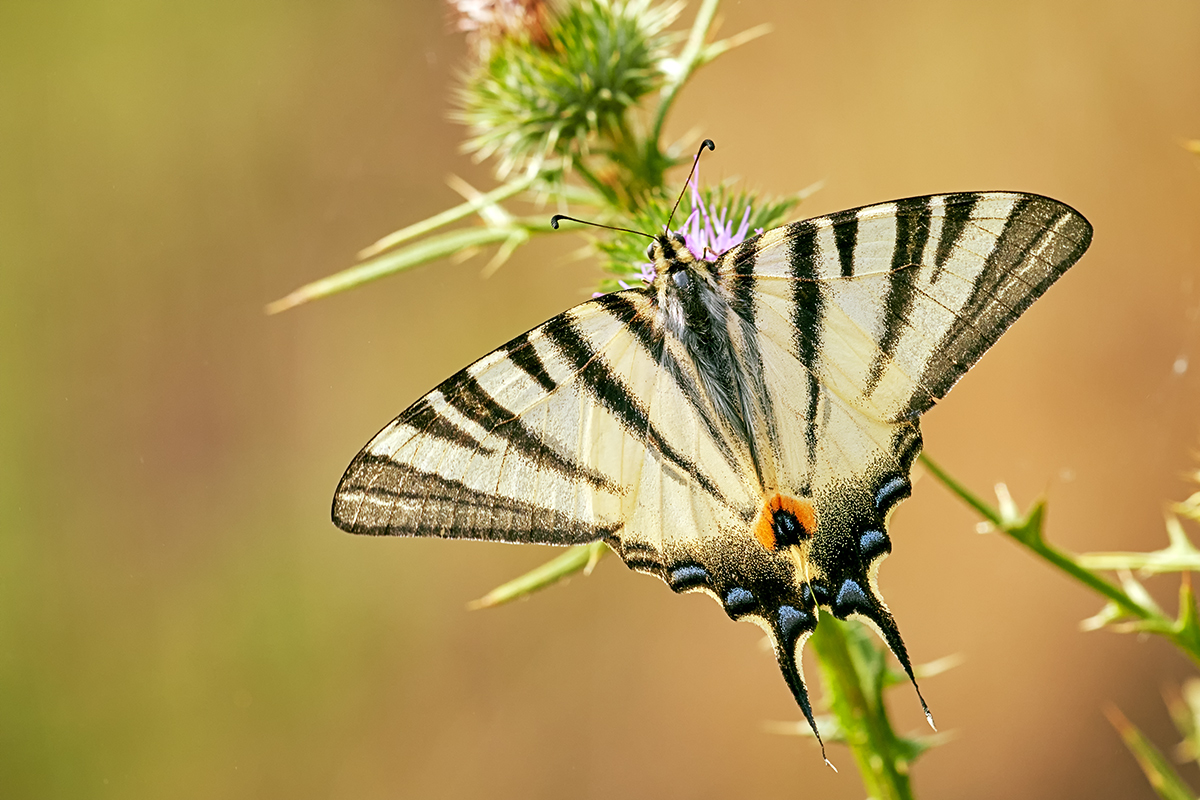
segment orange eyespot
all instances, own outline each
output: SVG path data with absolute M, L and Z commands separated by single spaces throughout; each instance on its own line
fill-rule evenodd
M 774 493 L 766 501 L 754 525 L 754 533 L 756 538 L 765 549 L 772 552 L 810 538 L 815 532 L 816 528 L 815 511 L 810 500 Z

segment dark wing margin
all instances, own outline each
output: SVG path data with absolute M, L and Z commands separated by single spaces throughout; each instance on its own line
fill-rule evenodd
M 346 497 L 361 492 L 362 502 L 389 509 L 385 514 L 361 514 L 351 520 L 343 516 L 345 505 L 334 501 L 333 522 L 351 533 L 370 535 L 428 536 L 512 542 L 515 533 L 523 540 L 566 545 L 587 543 L 611 536 L 620 526 L 599 526 L 575 519 L 559 511 L 530 502 L 480 491 L 455 480 L 363 451 L 355 460 L 339 485 L 337 496 Z M 389 511 L 398 505 L 420 506 L 420 515 L 395 514 Z
M 373 438 L 349 465 L 334 494 L 332 521 L 347 532 L 572 545 L 611 538 L 621 527 L 617 510 L 623 492 L 619 460 L 593 458 L 593 449 L 582 433 L 589 409 L 601 401 L 587 371 L 606 370 L 611 349 L 623 354 L 631 340 L 626 327 L 629 322 L 593 302 L 584 304 L 519 337 L 452 376 L 408 408 Z M 627 436 L 630 421 L 609 416 L 596 435 Z M 637 403 L 618 386 L 609 386 L 607 400 L 619 395 L 632 407 Z
M 919 415 L 944 396 L 1029 306 L 1081 257 L 1090 245 L 1093 233 L 1091 224 L 1070 206 L 1042 196 L 1026 195 L 1018 200 L 975 282 L 969 297 L 957 314 L 958 320 L 946 330 L 930 357 L 919 383 L 929 394 L 915 393 L 909 408 L 910 414 Z M 955 225 L 960 225 L 961 214 L 949 217 Z M 967 195 L 962 202 L 974 204 Z

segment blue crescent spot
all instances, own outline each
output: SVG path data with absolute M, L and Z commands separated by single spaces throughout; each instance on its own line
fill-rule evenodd
M 888 542 L 887 538 L 883 532 L 876 530 L 868 530 L 861 534 L 859 542 L 859 548 L 860 552 L 864 557 L 871 558 L 888 548 Z
M 811 590 L 815 601 L 818 605 L 825 606 L 829 606 L 830 593 L 828 588 L 824 584 L 817 582 L 811 583 Z
M 724 599 L 724 603 L 727 609 L 734 610 L 741 610 L 745 607 L 752 607 L 755 603 L 754 595 L 748 590 L 743 588 L 738 587 L 729 590 Z
M 846 579 L 840 587 L 835 603 L 839 609 L 856 610 L 861 609 L 865 610 L 870 608 L 870 603 L 863 589 L 853 579 Z
M 679 585 L 690 586 L 709 582 L 709 575 L 706 570 L 698 565 L 693 564 L 689 564 L 675 568 L 670 574 L 670 583 L 673 585 Z
M 778 619 L 780 632 L 785 639 L 793 639 L 799 632 L 799 628 L 807 627 L 810 617 L 806 612 L 801 611 L 790 605 L 783 605 L 778 610 Z
M 910 485 L 908 480 L 901 476 L 896 476 L 887 481 L 877 490 L 874 501 L 877 510 L 884 511 L 886 507 L 892 505 L 892 498 L 908 489 Z

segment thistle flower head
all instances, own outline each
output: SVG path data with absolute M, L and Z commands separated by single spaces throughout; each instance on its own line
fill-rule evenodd
M 494 44 L 507 38 L 526 41 L 543 48 L 547 43 L 545 24 L 548 14 L 545 0 L 448 0 L 453 13 L 455 29 L 468 33 L 468 39 L 478 58 L 484 62 L 490 57 Z
M 708 205 L 697 188 L 699 177 L 697 170 L 689 185 L 690 213 L 680 228 L 675 231 L 683 236 L 689 250 L 696 259 L 713 260 L 745 239 L 749 229 L 752 207 L 747 201 L 738 227 L 734 229 L 730 206 Z M 755 233 L 763 231 L 760 226 Z
M 790 210 L 799 202 L 799 196 L 781 199 L 763 198 L 747 192 L 732 193 L 726 185 L 697 189 L 698 176 L 688 189 L 689 216 L 672 232 L 682 235 L 689 250 L 696 259 L 713 260 L 754 234 L 782 223 Z M 627 235 L 596 243 L 597 248 L 608 258 L 604 269 L 616 277 L 604 280 L 600 288 L 606 292 L 652 282 L 656 274 L 653 264 L 645 261 L 645 241 Z M 640 210 L 626 227 L 636 230 L 662 230 L 671 210 L 670 205 L 657 198 Z

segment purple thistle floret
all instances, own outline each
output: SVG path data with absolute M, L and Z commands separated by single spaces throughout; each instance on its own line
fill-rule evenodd
M 698 259 L 712 260 L 743 241 L 748 233 L 751 208 L 748 203 L 738 228 L 734 230 L 732 220 L 727 219 L 728 208 L 710 209 L 706 207 L 694 181 L 689 185 L 692 211 L 677 232 L 681 233 L 690 252 Z

